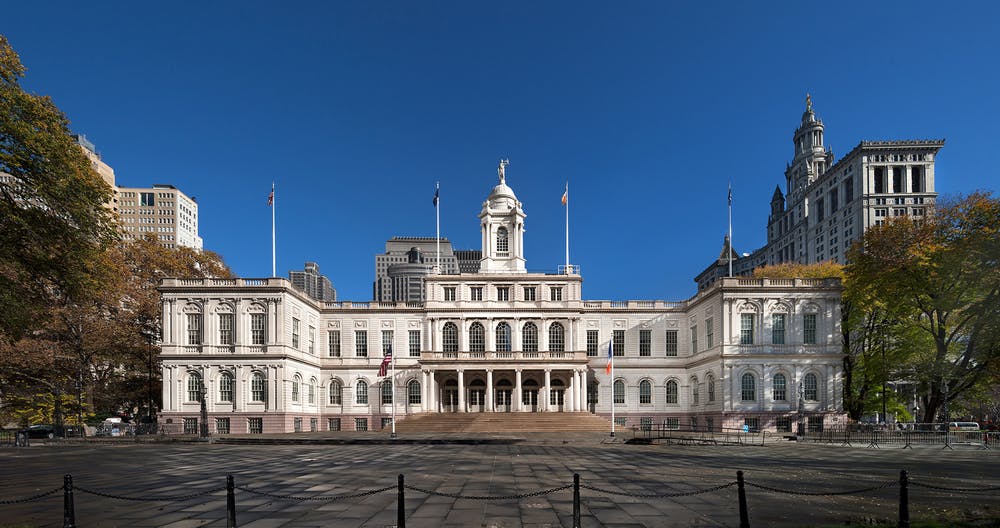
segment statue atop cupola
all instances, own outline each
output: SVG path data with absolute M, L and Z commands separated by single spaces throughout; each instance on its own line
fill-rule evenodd
M 526 216 L 512 189 L 505 182 L 505 172 L 510 160 L 501 159 L 498 164 L 497 171 L 499 182 L 493 189 L 483 204 L 482 210 L 479 216 L 482 230 L 482 257 L 480 264 L 480 273 L 522 273 L 526 272 L 523 248 L 524 219 Z

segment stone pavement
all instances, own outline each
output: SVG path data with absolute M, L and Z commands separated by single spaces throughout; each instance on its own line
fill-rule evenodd
M 670 498 L 645 498 L 634 495 L 664 494 L 704 489 L 733 482 L 737 470 L 743 470 L 748 482 L 785 490 L 831 492 L 872 487 L 898 479 L 899 469 L 906 468 L 914 481 L 952 488 L 978 488 L 1000 485 L 1000 465 L 995 451 L 920 449 L 872 449 L 774 442 L 761 446 L 625 445 L 598 434 L 500 436 L 485 444 L 440 443 L 468 437 L 423 438 L 427 443 L 365 444 L 361 439 L 383 439 L 376 433 L 356 436 L 358 443 L 339 445 L 105 444 L 71 443 L 0 449 L 0 502 L 48 491 L 62 485 L 62 474 L 71 473 L 77 487 L 123 497 L 195 496 L 188 499 L 156 502 L 116 499 L 75 491 L 76 519 L 79 526 L 193 527 L 225 525 L 225 475 L 234 474 L 237 486 L 260 492 L 311 500 L 293 500 L 236 490 L 237 522 L 242 527 L 386 527 L 396 525 L 396 488 L 361 498 L 335 501 L 330 498 L 396 485 L 397 474 L 404 473 L 407 485 L 434 492 L 405 491 L 408 527 L 571 527 L 573 493 L 568 489 L 526 498 L 490 500 L 450 497 L 521 495 L 572 484 L 573 472 L 580 473 L 581 483 L 603 491 L 581 490 L 583 527 L 738 526 L 736 486 L 702 494 Z M 895 520 L 899 487 L 894 486 L 857 495 L 815 496 L 780 494 L 753 487 L 747 489 L 751 526 L 799 526 L 834 525 L 870 519 Z M 987 516 L 1000 517 L 994 506 L 998 493 L 957 493 L 910 487 L 912 519 L 940 517 L 942 510 L 985 510 Z M 0 526 L 62 526 L 62 492 L 27 504 L 0 504 Z

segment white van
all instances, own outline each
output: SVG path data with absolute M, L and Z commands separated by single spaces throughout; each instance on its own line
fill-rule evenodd
M 980 431 L 980 425 L 975 422 L 950 422 L 948 425 L 948 431 Z

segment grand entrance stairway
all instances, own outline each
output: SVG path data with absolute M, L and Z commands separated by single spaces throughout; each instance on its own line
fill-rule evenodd
M 606 419 L 588 412 L 545 412 L 529 413 L 511 412 L 509 413 L 421 413 L 409 416 L 397 422 L 396 428 L 397 432 L 426 433 L 440 432 L 445 433 L 480 432 L 506 433 L 529 432 L 571 432 L 576 431 L 597 432 L 610 430 L 610 422 Z

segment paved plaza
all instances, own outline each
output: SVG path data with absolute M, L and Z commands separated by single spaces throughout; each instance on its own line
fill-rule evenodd
M 899 469 L 907 469 L 915 482 L 950 488 L 1000 487 L 1000 465 L 995 450 L 873 449 L 775 442 L 762 446 L 694 446 L 609 444 L 604 434 L 577 434 L 565 440 L 559 435 L 527 435 L 523 440 L 479 445 L 437 443 L 318 445 L 125 444 L 103 445 L 84 443 L 0 449 L 0 502 L 58 489 L 65 473 L 71 473 L 78 488 L 125 497 L 194 497 L 158 502 L 124 500 L 75 491 L 77 526 L 165 526 L 175 528 L 225 526 L 225 476 L 232 473 L 239 488 L 235 494 L 239 527 L 387 527 L 396 525 L 397 474 L 405 474 L 406 484 L 432 493 L 406 490 L 407 525 L 411 527 L 572 527 L 572 489 L 523 498 L 491 500 L 451 497 L 522 495 L 570 485 L 578 472 L 584 487 L 581 493 L 582 526 L 633 527 L 697 526 L 738 526 L 737 487 L 668 499 L 641 496 L 701 490 L 734 482 L 737 469 L 745 472 L 746 482 L 784 490 L 825 493 L 874 487 L 898 479 Z M 747 493 L 751 526 L 809 526 L 896 519 L 899 489 L 894 485 L 861 494 L 838 496 L 789 495 L 748 486 Z M 911 515 L 914 520 L 951 515 L 1000 517 L 994 505 L 1000 492 L 963 493 L 910 487 Z M 62 491 L 35 502 L 0 505 L 0 526 L 62 526 Z M 387 487 L 393 489 L 354 499 L 329 501 L 337 497 Z M 264 495 L 295 496 L 295 500 Z

